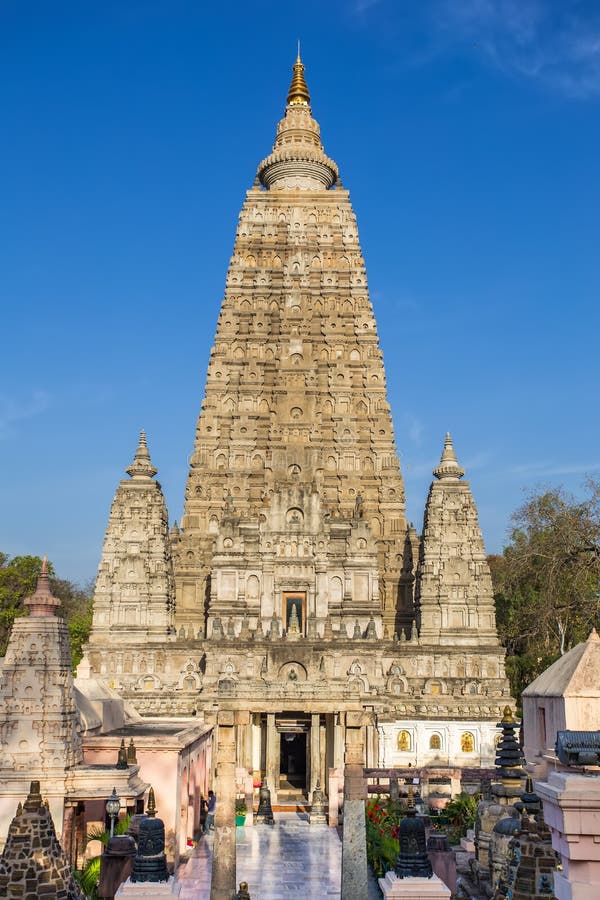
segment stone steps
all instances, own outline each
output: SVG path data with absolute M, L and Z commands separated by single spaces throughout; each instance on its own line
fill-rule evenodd
M 296 813 L 309 815 L 311 808 L 310 804 L 305 804 L 301 802 L 296 803 L 292 802 L 288 803 L 276 804 L 272 806 L 273 812 L 286 813 Z

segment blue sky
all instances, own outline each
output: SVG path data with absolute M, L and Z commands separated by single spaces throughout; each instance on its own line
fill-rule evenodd
M 0 154 L 0 549 L 11 554 L 47 552 L 61 576 L 81 581 L 95 575 L 112 495 L 135 448 L 139 427 L 144 427 L 173 520 L 181 515 L 186 471 L 240 206 L 260 159 L 269 152 L 285 100 L 297 38 L 301 38 L 313 108 L 328 154 L 336 160 L 355 207 L 383 351 L 410 517 L 420 528 L 427 489 L 448 428 L 472 485 L 489 551 L 501 550 L 510 516 L 529 487 L 559 483 L 577 493 L 586 474 L 600 475 L 599 364 L 600 6 L 566 0 L 349 0 L 207 4 L 184 0 L 56 1 L 0 0 L 0 106 L 3 132 Z

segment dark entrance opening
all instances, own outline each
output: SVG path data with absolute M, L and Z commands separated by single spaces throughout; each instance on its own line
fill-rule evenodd
M 280 736 L 281 740 L 280 767 L 280 791 L 292 790 L 297 791 L 304 791 L 306 780 L 306 756 L 307 734 L 303 732 L 282 732 Z

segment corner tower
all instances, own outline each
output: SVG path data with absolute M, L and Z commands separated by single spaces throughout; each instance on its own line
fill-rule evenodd
M 174 597 L 174 581 L 168 534 L 168 516 L 161 485 L 154 480 L 157 470 L 152 464 L 144 430 L 142 430 L 133 461 L 126 471 L 130 478 L 120 481 L 111 508 L 95 587 L 93 611 L 93 627 L 90 639 L 91 644 L 107 645 L 116 638 L 119 642 L 142 643 L 150 639 L 165 640 L 173 631 Z
M 379 636 L 410 627 L 412 615 L 412 572 L 402 567 L 407 528 L 403 482 L 395 445 L 382 358 L 355 218 L 348 192 L 341 187 L 336 163 L 324 153 L 319 126 L 312 116 L 303 63 L 298 55 L 283 119 L 278 123 L 274 149 L 258 166 L 257 178 L 242 207 L 190 463 L 181 533 L 173 538 L 177 592 L 177 624 L 205 630 L 206 637 L 226 625 L 238 635 L 244 619 L 264 633 L 274 618 L 285 633 L 290 624 L 289 595 L 297 595 L 300 633 L 323 635 L 328 618 L 335 631 L 360 626 L 362 632 L 373 617 Z
M 417 571 L 416 598 L 417 625 L 422 643 L 448 647 L 469 647 L 484 650 L 495 648 L 499 655 L 499 660 L 490 662 L 495 678 L 503 656 L 497 636 L 491 575 L 486 556 L 475 503 L 468 482 L 462 481 L 465 471 L 458 463 L 450 434 L 447 433 L 439 466 L 433 472 L 435 479 L 430 488 L 425 510 L 423 534 Z

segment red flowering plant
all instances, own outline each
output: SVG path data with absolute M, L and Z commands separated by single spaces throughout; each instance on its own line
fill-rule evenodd
M 378 796 L 367 801 L 366 808 L 366 825 L 367 859 L 377 876 L 383 876 L 385 872 L 394 868 L 397 859 L 399 847 L 399 823 L 403 813 L 389 798 Z

